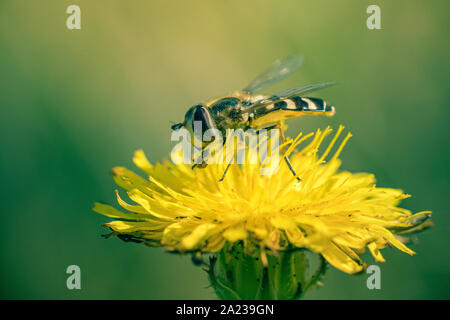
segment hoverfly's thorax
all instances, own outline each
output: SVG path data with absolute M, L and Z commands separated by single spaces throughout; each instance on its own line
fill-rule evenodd
M 248 119 L 248 115 L 245 111 L 245 101 L 242 100 L 236 97 L 224 97 L 212 103 L 209 107 L 210 112 L 215 121 L 217 128 L 224 132 L 228 128 L 235 128 L 242 127 L 246 124 Z

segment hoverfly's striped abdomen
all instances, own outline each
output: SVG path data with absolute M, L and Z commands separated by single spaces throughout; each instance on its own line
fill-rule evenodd
M 333 106 L 329 106 L 327 105 L 325 100 L 318 98 L 304 98 L 296 96 L 285 100 L 292 100 L 295 104 L 297 108 L 298 111 L 310 111 L 319 112 L 334 113 L 334 110 L 335 111 Z M 331 115 L 333 114 L 328 114 Z
M 323 99 L 315 98 L 305 98 L 297 96 L 292 96 L 294 97 L 287 98 L 268 104 L 263 107 L 256 109 L 250 117 L 252 126 L 262 126 L 266 124 L 272 123 L 285 120 L 289 118 L 310 114 L 317 115 L 326 115 L 330 116 L 334 114 L 335 110 L 333 106 L 328 106 Z

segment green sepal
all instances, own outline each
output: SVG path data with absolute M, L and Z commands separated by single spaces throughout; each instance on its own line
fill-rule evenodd
M 260 257 L 260 253 L 257 255 L 249 255 L 244 252 L 242 243 L 234 243 L 236 244 L 226 246 L 218 253 L 210 257 L 209 264 L 205 270 L 207 271 L 209 280 L 217 295 L 220 299 L 231 300 L 292 300 L 301 298 L 307 290 L 319 282 L 322 278 L 326 270 L 326 261 L 320 256 L 321 261 L 318 270 L 311 276 L 309 276 L 309 262 L 310 256 L 306 254 L 306 250 L 292 250 L 279 252 L 275 255 L 267 255 L 267 265 L 264 265 Z

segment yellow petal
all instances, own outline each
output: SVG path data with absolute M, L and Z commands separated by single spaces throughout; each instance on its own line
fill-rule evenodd
M 237 227 L 227 229 L 222 235 L 225 239 L 231 242 L 233 242 L 247 238 L 247 232 L 242 225 Z
M 325 250 L 321 252 L 322 256 L 331 264 L 338 269 L 347 273 L 353 274 L 361 272 L 365 268 L 360 262 L 353 259 L 345 252 L 336 246 L 335 244 L 331 243 Z
M 143 151 L 144 150 L 137 150 L 134 154 L 133 161 L 136 165 L 138 167 L 145 172 L 150 175 L 151 175 L 152 169 L 153 167 L 148 160 Z
M 199 226 L 190 234 L 184 238 L 182 240 L 182 245 L 186 250 L 190 250 L 193 249 L 213 231 L 217 229 L 218 225 L 205 223 Z

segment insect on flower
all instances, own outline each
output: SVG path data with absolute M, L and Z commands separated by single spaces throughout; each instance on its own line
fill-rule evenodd
M 333 82 L 297 87 L 278 92 L 269 96 L 257 95 L 256 93 L 278 82 L 299 69 L 303 62 L 303 57 L 299 55 L 292 55 L 282 60 L 278 60 L 243 89 L 228 96 L 217 98 L 210 101 L 192 106 L 186 111 L 184 122 L 172 125 L 172 130 L 178 130 L 183 127 L 188 130 L 193 137 L 202 141 L 204 148 L 205 144 L 202 138 L 208 129 L 218 129 L 224 138 L 227 129 L 279 129 L 283 144 L 285 140 L 282 122 L 287 119 L 310 114 L 333 116 L 336 108 L 327 104 L 322 98 L 303 97 L 304 94 L 327 87 L 334 84 Z M 287 156 L 283 157 L 293 175 L 299 180 Z M 201 133 L 193 129 L 196 123 L 201 124 Z M 232 160 L 227 166 L 220 181 L 223 180 L 232 162 Z M 206 167 L 206 162 L 196 163 L 193 167 Z
M 368 249 L 376 262 L 386 262 L 380 250 L 391 246 L 412 256 L 416 253 L 406 245 L 409 235 L 433 226 L 430 211 L 412 212 L 399 206 L 400 202 L 410 196 L 398 189 L 377 187 L 374 174 L 341 171 L 339 156 L 350 137 L 350 132 L 338 143 L 344 127 L 340 126 L 330 143 L 325 140 L 333 130 L 329 127 L 304 135 L 302 133 L 280 145 L 276 143 L 276 155 L 281 154 L 287 165 L 280 167 L 280 174 L 262 174 L 261 170 L 267 163 L 246 161 L 230 167 L 230 161 L 219 161 L 201 170 L 191 170 L 190 162 L 175 160 L 198 157 L 174 152 L 173 162 L 151 164 L 142 150 L 136 151 L 133 162 L 147 174 L 145 178 L 123 167 L 115 167 L 112 172 L 116 185 L 125 190 L 132 203 L 123 200 L 116 190 L 117 200 L 122 210 L 103 203 L 95 203 L 93 210 L 115 220 L 104 224 L 112 230 L 106 237 L 118 236 L 123 241 L 140 242 L 148 246 L 162 247 L 171 252 L 193 255 L 193 262 L 208 272 L 208 279 L 220 299 L 298 299 L 313 286 L 321 282 L 328 263 L 349 275 L 364 272 L 367 265 L 360 256 Z M 293 56 L 275 64 L 240 92 L 189 108 L 184 122 L 173 126 L 174 131 L 184 127 L 195 135 L 199 121 L 203 127 L 199 135 L 210 129 L 223 131 L 274 127 L 276 133 L 283 132 L 282 120 L 307 114 L 333 115 L 334 109 L 319 98 L 305 98 L 300 95 L 331 85 L 329 83 L 289 89 L 267 97 L 252 94 L 291 74 L 303 62 L 299 56 Z M 252 159 L 260 155 L 259 145 L 249 143 L 247 156 Z M 302 178 L 302 184 L 297 183 L 290 175 L 288 169 L 295 175 L 294 168 Z M 229 168 L 227 181 L 219 182 L 216 177 L 223 173 L 222 180 Z M 312 262 L 317 253 L 319 260 L 316 273 Z M 191 148 L 192 137 L 183 140 Z M 188 136 L 185 131 L 173 133 Z M 224 133 L 228 144 L 232 139 Z M 276 157 L 275 164 L 279 164 L 281 157 Z M 202 162 L 197 161 L 196 166 L 202 167 Z M 200 139 L 194 137 L 194 146 Z

